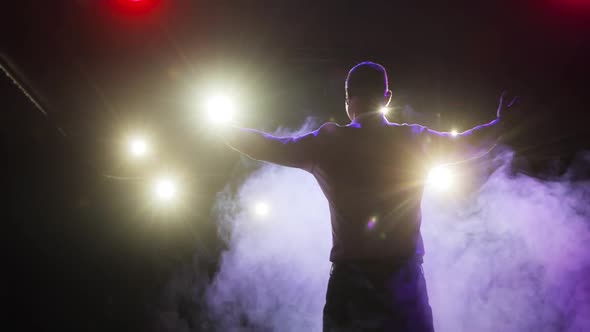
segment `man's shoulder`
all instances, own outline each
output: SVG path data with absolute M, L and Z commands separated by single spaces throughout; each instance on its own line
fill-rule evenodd
M 352 123 L 347 125 L 342 125 L 332 122 L 326 122 L 312 133 L 316 136 L 335 136 L 339 135 L 344 134 L 349 131 L 354 131 L 362 127 L 357 124 Z M 405 123 L 399 124 L 400 123 L 387 122 L 383 128 L 383 129 L 387 128 L 388 133 L 391 130 L 398 133 L 405 132 L 414 136 L 420 135 L 428 131 L 428 128 L 422 125 L 418 124 L 409 124 Z
M 332 122 L 327 122 L 323 124 L 317 129 L 313 132 L 318 133 L 329 133 L 342 132 L 348 130 L 358 129 L 362 127 L 356 123 L 351 123 L 346 125 L 342 125 Z M 427 130 L 428 128 L 422 125 L 416 124 L 399 123 L 389 122 L 385 122 L 384 126 L 391 129 L 401 130 L 405 130 L 410 131 L 414 133 L 421 133 Z
M 403 124 L 389 122 L 387 127 L 393 127 L 399 130 L 406 131 L 414 135 L 419 135 L 427 131 L 429 129 L 428 128 L 422 125 L 418 124 L 413 124 L 401 123 Z
M 343 126 L 333 122 L 327 122 L 322 125 L 316 130 L 316 133 L 322 135 L 329 135 L 334 134 L 340 131 L 347 126 Z

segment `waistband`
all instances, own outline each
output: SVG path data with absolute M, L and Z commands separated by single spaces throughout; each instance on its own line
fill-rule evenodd
M 408 257 L 399 258 L 401 257 L 382 258 L 372 259 L 351 259 L 335 262 L 333 262 L 330 272 L 331 274 L 336 269 L 341 269 L 369 271 L 390 271 L 398 269 L 408 264 L 423 264 L 423 255 L 417 255 L 419 254 Z

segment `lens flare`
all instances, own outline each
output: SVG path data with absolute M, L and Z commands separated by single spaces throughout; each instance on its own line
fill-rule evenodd
M 389 108 L 387 107 L 384 107 L 380 108 L 379 112 L 383 114 L 387 114 L 389 112 Z
M 452 171 L 446 166 L 437 166 L 430 171 L 428 177 L 427 181 L 428 185 L 434 188 L 439 191 L 449 191 L 453 188 L 454 180 L 454 175 Z
M 367 224 L 367 228 L 370 230 L 373 230 L 375 226 L 375 225 L 377 222 L 377 217 L 371 217 L 368 222 Z
M 452 132 L 450 132 L 453 137 L 457 136 L 458 135 L 458 131 L 454 129 L 452 130 L 450 131 Z
M 217 95 L 208 100 L 207 109 L 210 120 L 215 123 L 220 124 L 225 124 L 230 122 L 233 118 L 235 107 L 233 101 L 226 96 Z

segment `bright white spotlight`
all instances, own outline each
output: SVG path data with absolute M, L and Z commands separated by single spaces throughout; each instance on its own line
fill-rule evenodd
M 380 108 L 379 112 L 383 114 L 387 114 L 389 110 L 389 108 L 387 107 L 384 107 Z
M 429 186 L 431 186 L 439 191 L 450 191 L 453 187 L 454 177 L 455 177 L 452 171 L 449 167 L 442 165 L 444 166 L 438 166 L 434 168 L 429 172 L 427 181 Z
M 136 137 L 137 138 L 132 138 L 129 143 L 129 150 L 131 154 L 135 157 L 142 157 L 146 155 L 148 151 L 148 145 L 146 141 L 142 138 Z
M 270 211 L 270 206 L 265 202 L 258 202 L 254 207 L 254 212 L 257 216 L 262 217 L 264 217 L 268 215 Z
M 457 136 L 458 135 L 458 131 L 453 129 L 451 132 L 450 132 L 453 137 Z
M 207 108 L 208 113 L 210 118 L 214 123 L 221 124 L 230 122 L 233 118 L 235 107 L 231 99 L 225 96 L 214 96 L 208 101 Z
M 154 187 L 154 193 L 157 198 L 162 201 L 170 201 L 176 196 L 177 192 L 177 188 L 175 183 L 172 179 L 168 178 L 161 178 L 156 181 Z

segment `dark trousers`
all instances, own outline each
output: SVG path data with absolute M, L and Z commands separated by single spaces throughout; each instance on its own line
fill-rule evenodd
M 422 267 L 422 256 L 417 257 L 396 263 L 389 261 L 362 261 L 333 264 L 328 285 L 324 310 L 323 327 L 324 332 L 350 332 L 354 331 L 389 332 L 434 332 L 431 307 L 428 302 L 428 297 Z

